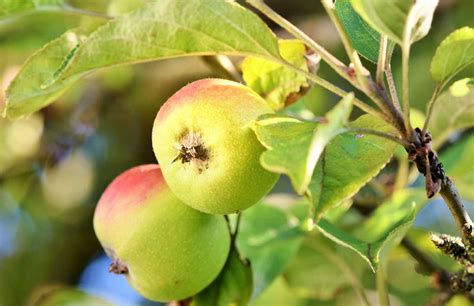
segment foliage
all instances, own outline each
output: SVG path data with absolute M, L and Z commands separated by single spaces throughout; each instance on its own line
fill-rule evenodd
M 260 116 L 247 127 L 263 146 L 259 162 L 266 171 L 284 174 L 272 193 L 250 208 L 227 218 L 233 242 L 225 266 L 213 282 L 190 300 L 191 305 L 344 305 L 350 301 L 364 305 L 444 303 L 467 303 L 473 284 L 454 291 L 451 284 L 473 279 L 474 253 L 463 222 L 471 224 L 460 198 L 473 202 L 474 169 L 472 161 L 474 116 L 473 73 L 474 29 L 464 24 L 470 20 L 469 1 L 446 9 L 435 0 L 321 0 L 344 43 L 344 48 L 325 48 L 282 17 L 260 0 L 248 0 L 266 19 L 234 0 L 88 1 L 34 0 L 0 0 L 0 56 L 6 60 L 0 64 L 0 102 L 5 118 L 0 118 L 0 231 L 0 301 L 1 305 L 42 304 L 108 303 L 112 301 L 84 293 L 76 282 L 85 266 L 100 250 L 90 225 L 94 206 L 105 187 L 119 171 L 140 163 L 156 163 L 148 141 L 154 117 L 160 106 L 173 92 L 189 81 L 206 77 L 230 78 L 244 83 L 264 99 L 275 112 Z M 430 241 L 426 231 L 414 227 L 428 221 L 422 212 L 433 207 L 425 192 L 440 193 L 452 211 L 461 239 L 447 237 L 443 244 L 457 240 L 464 255 L 453 260 L 442 255 Z M 411 67 L 401 72 L 398 47 L 407 62 L 411 45 L 419 41 L 411 52 Z M 427 107 L 427 117 L 418 109 L 408 113 L 410 91 L 406 84 L 411 84 L 413 107 Z M 43 292 L 54 281 L 76 286 L 80 289 L 57 288 Z M 293 38 L 282 39 L 280 34 L 267 19 L 284 28 Z M 64 34 L 50 40 L 51 30 L 39 29 L 43 23 Z M 404 110 L 399 106 L 397 88 L 403 89 Z M 424 130 L 415 132 L 407 122 Z M 65 267 L 57 272 L 57 260 Z M 429 70 L 433 79 L 423 77 Z M 311 12 L 311 18 L 324 18 Z M 329 96 L 324 89 L 339 97 Z

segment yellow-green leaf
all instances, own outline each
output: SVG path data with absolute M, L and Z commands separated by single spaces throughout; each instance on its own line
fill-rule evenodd
M 277 110 L 285 107 L 285 102 L 292 93 L 297 93 L 303 88 L 308 86 L 306 78 L 300 74 L 281 65 L 281 64 L 261 58 L 255 57 L 247 57 L 242 63 L 242 68 L 243 78 L 249 87 L 265 98 L 273 109 Z M 308 72 L 308 66 L 305 58 L 306 52 L 306 47 L 300 40 L 279 40 L 279 46 L 280 54 L 283 59 L 303 70 Z

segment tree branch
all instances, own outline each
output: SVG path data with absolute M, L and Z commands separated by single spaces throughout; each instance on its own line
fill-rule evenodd
M 460 195 L 454 184 L 447 175 L 441 185 L 440 193 L 446 203 L 452 214 L 455 220 L 457 225 L 460 229 L 463 242 L 467 249 L 468 253 L 472 253 L 472 249 L 474 246 L 474 226 L 471 219 L 466 210 Z M 474 259 L 474 254 L 469 254 L 471 259 Z

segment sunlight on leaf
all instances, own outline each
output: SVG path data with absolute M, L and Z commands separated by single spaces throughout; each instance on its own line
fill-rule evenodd
M 464 27 L 453 32 L 443 40 L 437 49 L 431 63 L 431 73 L 434 80 L 441 84 L 445 83 L 452 77 L 474 61 L 474 28 Z
M 31 113 L 51 103 L 64 92 L 66 88 L 78 79 L 96 69 L 117 65 L 136 63 L 183 56 L 224 54 L 228 55 L 259 56 L 280 60 L 277 39 L 265 23 L 253 13 L 232 1 L 209 0 L 205 1 L 193 0 L 163 0 L 146 4 L 142 9 L 115 19 L 102 26 L 75 48 L 73 53 L 70 45 L 60 40 L 54 41 L 54 49 L 50 44 L 28 60 L 28 69 L 34 72 L 34 86 L 30 86 L 30 73 L 23 72 L 17 77 L 16 88 L 10 88 L 5 113 L 10 117 L 17 117 Z M 24 87 L 30 88 L 27 98 L 35 96 L 34 104 L 22 94 Z
M 474 126 L 474 85 L 466 84 L 470 91 L 463 96 L 456 96 L 452 95 L 451 90 L 446 91 L 441 94 L 437 100 L 433 108 L 432 117 L 429 124 L 429 131 L 433 134 L 434 146 L 438 147 L 448 139 L 451 134 L 460 129 L 467 128 Z
M 467 85 L 474 85 L 474 78 L 464 78 L 466 79 L 462 79 L 455 82 L 450 86 L 449 90 L 452 96 L 457 97 L 462 97 L 468 94 L 469 92 L 469 86 Z
M 378 31 L 386 35 L 392 40 L 402 46 L 409 47 L 409 45 L 421 39 L 426 36 L 430 28 L 434 12 L 439 0 L 354 0 L 350 0 L 353 7 L 365 21 Z

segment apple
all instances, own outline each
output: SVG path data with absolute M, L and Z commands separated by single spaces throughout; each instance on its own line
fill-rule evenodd
M 109 257 L 113 259 L 109 271 L 119 274 L 124 274 L 133 288 L 146 298 L 162 302 L 187 298 L 197 293 L 206 287 L 218 276 L 226 261 L 230 248 L 230 235 L 224 217 L 201 213 L 182 203 L 168 188 L 158 165 L 141 165 L 128 170 L 118 176 L 107 188 L 100 199 L 95 211 L 94 220 L 94 229 L 99 240 Z
M 217 79 L 202 79 L 189 84 L 178 91 L 161 107 L 155 119 L 152 136 L 154 152 L 161 167 L 166 181 L 172 191 L 186 204 L 198 210 L 212 214 L 227 214 L 241 211 L 253 205 L 269 192 L 278 179 L 278 175 L 267 171 L 259 164 L 259 158 L 264 149 L 251 129 L 252 122 L 260 115 L 273 112 L 264 99 L 242 84 L 227 80 Z

